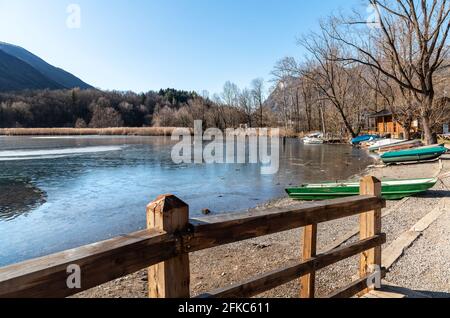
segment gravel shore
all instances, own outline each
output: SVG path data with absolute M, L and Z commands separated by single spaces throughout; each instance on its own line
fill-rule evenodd
M 449 246 L 450 236 L 450 199 L 446 199 L 440 208 L 443 212 L 442 216 L 427 229 L 422 235 L 410 248 L 406 250 L 403 256 L 391 269 L 387 276 L 387 280 L 397 285 L 414 290 L 431 297 L 436 298 L 450 298 L 450 250 Z M 444 189 L 440 195 L 450 198 L 450 178 L 446 178 L 442 180 Z M 450 163 L 446 163 L 447 171 L 449 171 Z
M 302 229 L 291 231 L 216 248 L 191 254 L 191 294 L 195 296 L 217 288 L 226 286 L 280 267 L 291 261 L 300 259 Z M 450 211 L 448 211 L 426 231 L 422 237 L 410 248 L 387 276 L 387 280 L 398 285 L 423 291 L 430 291 L 431 296 L 448 296 L 450 292 L 450 271 L 448 265 L 450 261 L 450 250 L 447 245 L 450 234 Z M 435 207 L 444 196 L 449 196 L 448 188 L 439 182 L 434 189 L 421 196 L 411 198 L 398 208 L 398 202 L 388 202 L 385 210 L 396 207 L 394 212 L 383 218 L 383 231 L 388 235 L 385 247 L 392 243 L 399 235 L 408 230 Z M 144 270 L 77 295 L 76 297 L 113 298 L 119 297 L 130 298 L 147 297 L 147 272 Z M 324 296 L 336 289 L 350 283 L 358 271 L 358 257 L 354 257 L 317 272 L 317 296 Z M 450 171 L 450 161 L 444 160 L 443 166 L 438 162 L 416 165 L 408 165 L 370 168 L 366 173 L 377 177 L 402 178 L 431 177 Z M 318 225 L 318 246 L 319 250 L 338 240 L 347 232 L 358 227 L 359 217 L 352 217 Z M 260 297 L 275 297 L 294 298 L 299 296 L 299 282 L 295 281 L 265 293 Z M 266 204 L 253 210 L 269 207 L 291 207 L 302 203 L 283 198 Z

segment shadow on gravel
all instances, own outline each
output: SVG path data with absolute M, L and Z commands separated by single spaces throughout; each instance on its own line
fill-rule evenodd
M 418 195 L 415 197 L 422 198 L 439 198 L 450 197 L 450 191 L 444 190 L 430 190 L 425 193 Z
M 415 291 L 431 298 L 450 298 L 450 293 L 440 292 L 438 292 L 426 291 L 417 290 Z
M 385 165 L 388 166 L 400 166 L 398 167 L 405 166 L 417 166 L 429 163 L 435 163 L 439 162 L 439 160 L 450 160 L 450 156 L 448 159 L 445 159 L 442 157 L 438 159 L 420 161 L 416 161 L 397 163 L 390 163 Z

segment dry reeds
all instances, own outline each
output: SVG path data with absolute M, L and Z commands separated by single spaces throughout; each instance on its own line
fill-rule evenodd
M 123 127 L 121 128 L 4 128 L 0 129 L 0 135 L 7 136 L 83 136 L 94 135 L 105 136 L 171 136 L 176 127 L 145 127 L 135 128 Z M 286 129 L 280 129 L 280 137 L 290 137 L 294 138 L 299 136 L 298 135 Z M 269 128 L 269 136 L 273 133 Z M 259 135 L 259 130 L 256 131 L 257 135 Z M 238 132 L 243 132 L 238 130 Z
M 144 127 L 142 128 L 99 128 L 101 129 L 93 128 L 10 128 L 0 129 L 0 135 L 11 136 L 60 136 L 81 135 L 85 136 L 87 135 L 120 136 L 171 136 L 172 132 L 177 128 L 169 127 L 165 128 L 161 127 Z

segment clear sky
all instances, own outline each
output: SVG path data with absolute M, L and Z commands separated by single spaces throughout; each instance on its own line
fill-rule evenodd
M 353 6 L 361 6 L 361 0 L 130 0 L 0 0 L 0 40 L 24 47 L 52 64 L 73 73 L 90 84 L 103 89 L 130 90 L 138 92 L 170 87 L 187 90 L 219 92 L 226 81 L 230 80 L 243 87 L 249 84 L 253 78 L 262 77 L 267 80 L 276 61 L 285 56 L 301 57 L 303 53 L 295 41 L 301 34 L 317 28 L 320 19 L 339 9 L 347 11 Z M 69 4 L 77 4 L 81 10 L 80 28 L 67 28 L 68 11 Z

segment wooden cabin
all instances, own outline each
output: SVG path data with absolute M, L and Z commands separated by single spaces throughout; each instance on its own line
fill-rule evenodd
M 402 125 L 394 119 L 393 113 L 385 109 L 379 112 L 368 115 L 369 121 L 369 129 L 371 134 L 375 134 L 383 136 L 389 135 L 393 138 L 403 138 L 405 134 L 405 131 Z M 418 132 L 418 121 L 413 122 L 413 127 L 411 133 Z

